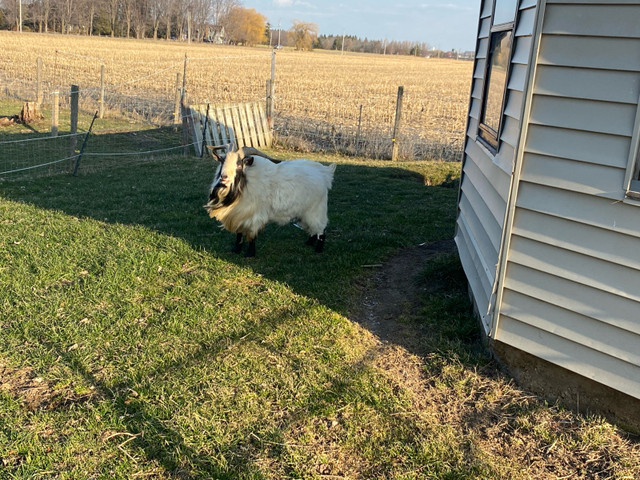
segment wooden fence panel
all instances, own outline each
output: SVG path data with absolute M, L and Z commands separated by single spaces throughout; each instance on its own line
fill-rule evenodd
M 271 147 L 272 137 L 262 101 L 241 104 L 225 105 L 193 105 L 189 107 L 191 131 L 196 154 L 200 155 L 205 143 L 211 145 L 220 145 L 230 143 L 237 149 L 244 146 L 263 147 Z

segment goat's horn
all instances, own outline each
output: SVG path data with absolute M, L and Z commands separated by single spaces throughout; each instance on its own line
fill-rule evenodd
M 207 148 L 212 151 L 217 150 L 227 150 L 229 146 L 227 145 L 206 145 Z
M 266 158 L 274 163 L 280 163 L 280 161 L 273 158 L 262 152 L 258 150 L 253 147 L 246 146 L 239 149 L 239 154 L 240 158 L 244 158 L 250 155 L 255 155 Z
M 243 158 L 250 155 L 257 155 L 265 158 L 269 158 L 266 154 L 252 147 L 245 146 L 245 147 L 240 148 L 239 153 L 241 158 Z

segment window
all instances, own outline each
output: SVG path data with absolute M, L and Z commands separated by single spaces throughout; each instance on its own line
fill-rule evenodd
M 628 175 L 630 175 L 630 180 L 626 196 L 635 200 L 640 200 L 640 100 L 639 98 L 634 131 L 632 139 L 629 160 L 629 170 Z
M 507 84 L 511 55 L 517 6 L 517 0 L 495 0 L 491 24 L 488 53 L 487 55 L 483 99 L 478 135 L 494 152 L 498 150 L 499 138 L 502 125 L 502 118 L 505 104 L 507 89 Z

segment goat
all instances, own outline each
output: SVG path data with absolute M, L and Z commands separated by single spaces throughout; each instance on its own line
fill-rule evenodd
M 283 225 L 294 220 L 309 234 L 307 245 L 315 246 L 315 251 L 319 253 L 323 252 L 326 236 L 328 191 L 331 187 L 336 164 L 326 166 L 310 160 L 300 159 L 280 162 L 269 157 L 253 147 L 243 147 L 236 151 L 232 150 L 231 144 L 219 147 L 209 147 L 213 155 L 219 162 L 209 195 L 209 200 L 204 207 L 212 218 L 216 218 L 226 230 L 236 234 L 236 240 L 232 251 L 239 254 L 242 250 L 243 236 L 248 245 L 245 257 L 253 257 L 256 253 L 255 241 L 258 234 L 268 223 L 273 222 Z M 217 155 L 216 150 L 226 150 L 226 155 Z

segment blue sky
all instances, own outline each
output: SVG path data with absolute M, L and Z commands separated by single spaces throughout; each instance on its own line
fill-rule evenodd
M 480 0 L 402 0 L 398 1 L 384 0 L 243 0 L 243 5 L 247 8 L 253 8 L 267 17 L 268 20 L 276 29 L 279 21 L 283 29 L 289 29 L 293 19 L 318 24 L 320 34 L 352 34 L 362 38 L 422 42 L 444 50 L 473 50 L 475 46 L 475 38 Z

